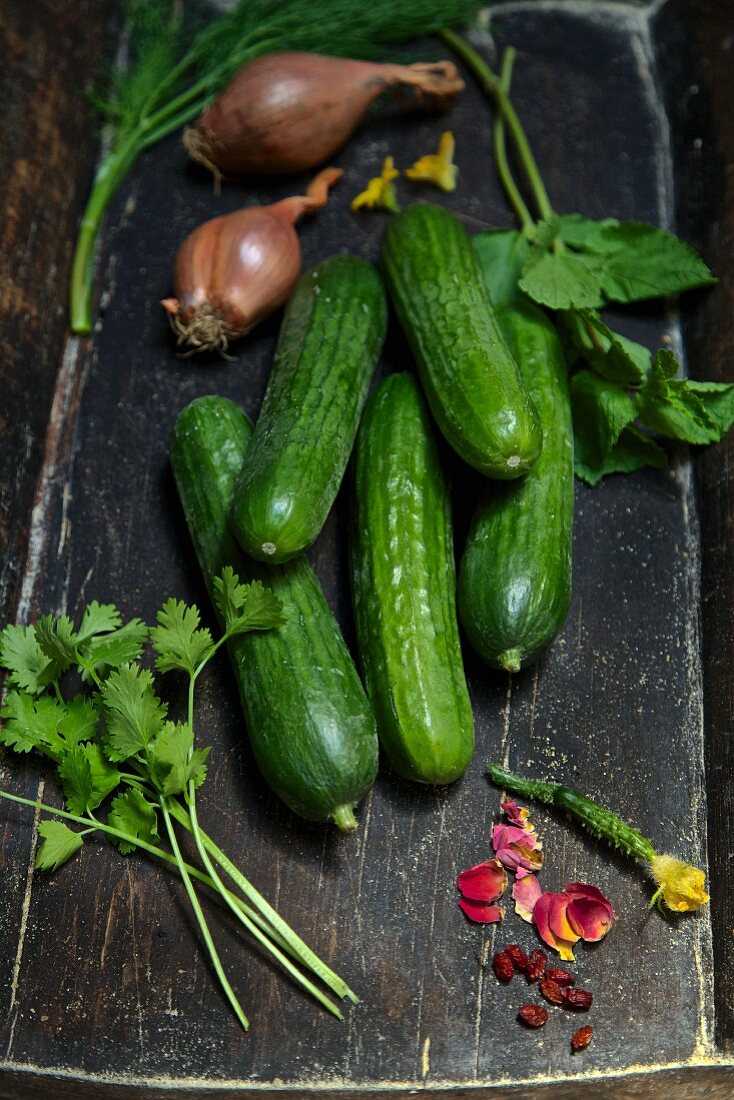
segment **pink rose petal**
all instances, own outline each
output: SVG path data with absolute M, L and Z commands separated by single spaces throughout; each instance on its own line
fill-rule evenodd
M 515 912 L 524 920 L 530 924 L 533 920 L 533 911 L 536 902 L 541 895 L 541 889 L 540 884 L 536 876 L 528 872 L 522 879 L 518 874 L 512 890 L 512 896 L 515 902 Z
M 580 938 L 588 942 L 596 942 L 602 939 L 609 930 L 614 919 L 614 910 L 607 898 L 595 887 L 581 883 L 571 883 L 566 886 L 564 892 L 569 898 L 567 913 L 568 921 Z
M 555 931 L 553 925 L 564 930 L 567 926 L 567 922 L 561 918 L 561 912 L 568 904 L 569 899 L 562 894 L 548 892 L 541 895 L 537 900 L 533 909 L 532 918 L 539 935 L 547 945 L 559 952 L 561 958 L 567 961 L 574 961 L 573 944 L 579 938 L 571 930 L 571 938 L 566 938 Z
M 500 805 L 501 810 L 507 817 L 511 824 L 521 828 L 527 832 L 534 831 L 534 827 L 529 823 L 529 810 L 519 806 L 514 800 L 503 800 Z
M 464 898 L 475 901 L 486 903 L 494 902 L 503 894 L 508 884 L 507 872 L 497 858 L 476 865 L 460 873 L 457 879 L 457 886 Z
M 476 923 L 491 923 L 501 921 L 504 917 L 504 909 L 498 905 L 477 903 L 463 898 L 459 900 L 458 904 L 468 919 Z

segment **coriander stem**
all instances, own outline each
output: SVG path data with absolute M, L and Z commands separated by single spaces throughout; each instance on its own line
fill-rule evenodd
M 508 198 L 516 213 L 525 236 L 530 236 L 535 224 L 529 209 L 522 196 L 513 176 L 507 156 L 505 136 L 505 123 L 503 114 L 498 112 L 493 129 L 493 144 L 496 168 Z M 501 87 L 509 96 L 514 60 L 517 52 L 512 48 L 508 48 L 503 56 L 500 78 Z
M 523 127 L 511 101 L 500 80 L 480 54 L 464 39 L 453 31 L 448 29 L 444 29 L 439 33 L 446 43 L 451 47 L 470 69 L 486 91 L 493 99 L 504 118 L 515 143 L 520 159 L 532 190 L 541 218 L 547 219 L 553 216 L 554 212 L 538 166 Z
M 161 796 L 159 802 L 173 853 L 186 891 L 217 977 L 243 1029 L 248 1030 L 249 1022 L 227 978 L 221 963 L 206 920 L 202 911 L 192 883 L 181 854 L 165 798 Z

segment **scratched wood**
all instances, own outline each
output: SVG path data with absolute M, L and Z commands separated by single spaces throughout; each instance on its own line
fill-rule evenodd
M 698 461 L 700 494 L 684 451 L 665 473 L 650 471 L 577 490 L 574 600 L 565 631 L 540 666 L 512 679 L 489 672 L 466 653 L 478 734 L 477 759 L 451 790 L 421 790 L 384 773 L 360 811 L 360 831 L 350 838 L 301 822 L 276 802 L 257 777 L 224 661 L 204 678 L 198 718 L 201 739 L 215 747 L 200 814 L 295 927 L 358 989 L 363 1001 L 339 1024 L 289 984 L 213 909 L 212 927 L 254 1027 L 243 1037 L 215 986 L 175 877 L 94 842 L 52 878 L 33 875 L 33 814 L 2 807 L 0 907 L 0 1097 L 160 1097 L 254 1095 L 277 1086 L 286 1097 L 425 1093 L 458 1097 L 631 1097 L 731 1096 L 727 1046 L 732 1034 L 731 898 L 725 829 L 731 818 L 730 774 L 724 774 L 731 703 L 732 541 L 730 449 L 719 448 Z M 23 616 L 52 608 L 76 614 L 90 598 L 117 601 L 125 614 L 151 617 L 168 594 L 206 604 L 168 470 L 167 437 L 177 412 L 198 393 L 219 392 L 258 412 L 277 330 L 275 318 L 242 345 L 236 362 L 177 360 L 158 299 L 168 291 L 172 258 L 183 235 L 207 216 L 296 192 L 305 181 L 242 183 L 216 197 L 173 138 L 142 160 L 110 214 L 98 277 L 105 306 L 92 345 L 69 341 L 62 361 L 59 322 L 70 230 L 93 150 L 66 99 L 58 99 L 57 133 L 85 148 L 84 158 L 58 167 L 76 199 L 57 223 L 58 275 L 47 285 L 48 305 L 27 322 L 28 353 L 44 341 L 44 371 L 24 382 L 15 358 L 7 405 L 12 432 L 31 395 L 42 403 L 26 430 L 34 456 L 21 478 L 8 477 L 4 561 L 11 572 L 29 530 L 32 481 L 38 477 L 31 552 L 6 595 Z M 727 111 L 733 89 L 723 43 L 731 5 L 675 0 L 663 8 L 545 1 L 496 5 L 490 26 L 495 42 L 519 47 L 514 94 L 558 209 L 679 224 L 725 277 L 714 293 L 685 302 L 682 318 L 690 369 L 703 378 L 731 375 L 732 276 L 727 270 L 733 214 L 725 204 L 723 161 L 734 149 Z M 467 925 L 456 907 L 456 871 L 486 857 L 497 796 L 482 775 L 488 759 L 567 780 L 628 811 L 659 846 L 705 864 L 708 828 L 715 893 L 711 914 L 667 922 L 646 911 L 648 892 L 637 872 L 540 809 L 534 813 L 546 845 L 545 887 L 580 879 L 597 883 L 613 900 L 620 920 L 604 944 L 578 952 L 577 973 L 594 991 L 594 1044 L 584 1057 L 571 1057 L 568 1040 L 578 1021 L 557 1012 L 539 1035 L 520 1030 L 513 1017 L 527 996 L 517 983 L 499 988 L 488 967 L 495 941 L 533 945 L 531 930 L 512 917 L 499 932 Z M 328 207 L 301 234 L 307 264 L 338 249 L 376 258 L 384 217 L 348 213 L 349 200 L 390 151 L 405 165 L 434 145 L 447 119 L 375 119 L 337 159 L 346 174 Z M 471 83 L 452 115 L 461 184 L 445 201 L 473 231 L 510 221 L 491 168 L 488 106 Z M 311 555 L 351 643 L 342 497 Z M 681 338 L 678 314 L 642 308 L 618 321 L 628 334 L 651 344 Z M 457 533 L 465 529 L 475 485 L 447 454 L 455 489 Z M 4 784 L 27 795 L 38 792 L 37 768 L 5 760 Z M 382 371 L 410 366 L 398 332 L 390 333 Z M 44 8 L 50 50 L 63 22 L 64 4 Z M 4 472 L 16 470 L 18 434 L 3 437 Z M 9 284 L 33 292 L 18 263 Z M 65 95 L 84 70 L 80 63 L 61 83 Z M 39 477 L 41 431 L 53 400 Z M 175 679 L 169 686 L 172 707 L 182 704 Z

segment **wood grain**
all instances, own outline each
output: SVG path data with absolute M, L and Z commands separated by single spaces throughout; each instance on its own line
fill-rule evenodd
M 628 811 L 661 848 L 704 862 L 708 808 L 703 781 L 704 743 L 697 506 L 687 458 L 681 453 L 669 471 L 618 478 L 577 493 L 574 604 L 564 633 L 540 666 L 512 679 L 486 671 L 467 653 L 479 749 L 467 776 L 449 790 L 419 789 L 384 773 L 360 812 L 360 834 L 347 838 L 297 820 L 262 787 L 249 753 L 228 668 L 222 661 L 205 676 L 198 716 L 202 741 L 215 746 L 201 810 L 206 824 L 290 921 L 358 990 L 363 1000 L 342 1024 L 324 1015 L 241 940 L 213 906 L 213 928 L 254 1027 L 243 1037 L 214 985 L 181 891 L 167 873 L 94 842 L 52 878 L 34 876 L 32 813 L 3 808 L 0 856 L 9 872 L 0 879 L 0 1097 L 111 1097 L 256 1096 L 277 1086 L 286 1097 L 405 1095 L 412 1091 L 455 1097 L 619 1097 L 731 1095 L 731 1077 L 713 1040 L 712 927 L 708 915 L 668 922 L 646 911 L 647 892 L 638 873 L 540 809 L 534 816 L 547 845 L 546 888 L 576 879 L 595 882 L 612 898 L 620 918 L 607 942 L 578 954 L 577 973 L 594 991 L 595 1043 L 582 1060 L 568 1051 L 576 1020 L 557 1012 L 538 1036 L 520 1030 L 513 1017 L 528 993 L 517 984 L 499 988 L 487 967 L 496 941 L 534 945 L 531 930 L 512 917 L 497 932 L 466 924 L 456 906 L 455 873 L 489 855 L 488 836 L 499 799 L 482 774 L 489 758 L 575 784 Z M 151 618 L 167 595 L 197 600 L 211 620 L 167 467 L 167 436 L 178 409 L 199 393 L 220 392 L 258 413 L 278 324 L 267 322 L 242 345 L 236 362 L 176 360 L 158 299 L 168 291 L 172 259 L 183 235 L 209 215 L 299 192 L 304 180 L 234 185 L 216 197 L 173 138 L 142 160 L 111 213 L 102 265 L 105 311 L 91 351 L 62 363 L 46 444 L 32 608 L 79 610 L 88 599 L 116 600 L 125 614 Z M 669 222 L 674 212 L 670 132 L 663 104 L 662 60 L 686 21 L 674 5 L 652 24 L 646 12 L 620 4 L 499 4 L 490 25 L 497 41 L 519 47 L 514 96 L 559 209 Z M 346 175 L 326 209 L 301 229 L 306 263 L 341 249 L 376 259 L 384 216 L 349 214 L 349 201 L 390 151 L 406 166 L 433 146 L 448 120 L 420 115 L 400 121 L 375 118 L 337 159 Z M 473 231 L 510 221 L 491 168 L 489 110 L 472 84 L 452 114 L 461 184 L 445 201 Z M 311 557 L 331 602 L 353 642 L 345 563 L 345 499 L 340 499 Z M 653 344 L 678 337 L 677 316 L 643 308 L 620 320 L 626 334 Z M 697 352 L 714 322 L 710 298 L 685 305 L 692 367 L 709 376 Z M 449 454 L 444 455 L 455 487 L 457 533 L 464 531 L 476 486 Z M 717 71 L 715 11 L 694 0 L 711 79 Z M 724 537 L 725 487 L 718 477 L 712 526 L 702 549 Z M 405 344 L 391 331 L 383 370 L 409 368 Z M 12 788 L 31 791 L 36 772 L 13 761 Z M 12 501 L 13 523 L 28 523 L 28 492 Z M 723 624 L 731 619 L 731 593 L 718 590 Z M 712 845 L 715 874 L 724 878 L 723 848 Z M 723 991 L 732 967 L 717 945 Z M 438 197 L 405 185 L 405 199 Z M 174 677 L 169 690 L 173 709 L 183 702 Z M 714 931 L 724 919 L 715 894 Z M 722 452 L 711 451 L 712 476 Z

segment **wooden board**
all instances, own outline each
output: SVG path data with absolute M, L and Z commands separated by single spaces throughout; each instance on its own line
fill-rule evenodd
M 668 1097 L 732 1095 L 729 1050 L 734 1031 L 728 832 L 732 814 L 729 732 L 732 709 L 732 442 L 691 463 L 681 449 L 672 466 L 577 489 L 574 600 L 565 630 L 541 666 L 513 678 L 489 672 L 467 653 L 479 751 L 465 778 L 449 790 L 421 790 L 384 773 L 360 810 L 360 833 L 350 838 L 297 820 L 262 786 L 249 753 L 227 665 L 213 667 L 202 686 L 198 729 L 214 751 L 201 817 L 286 917 L 357 989 L 363 1000 L 340 1024 L 312 1005 L 214 913 L 213 926 L 254 1028 L 243 1037 L 213 982 L 182 893 L 171 875 L 94 842 L 52 878 L 33 873 L 36 835 L 32 811 L 0 810 L 0 1097 L 254 1095 L 277 1088 L 286 1097 L 430 1093 L 451 1096 Z M 223 393 L 258 414 L 278 324 L 267 322 L 239 350 L 237 362 L 177 360 L 158 299 L 168 291 L 172 258 L 185 233 L 209 215 L 297 192 L 304 180 L 226 187 L 218 198 L 172 139 L 142 159 L 109 215 L 100 262 L 101 315 L 92 341 L 62 340 L 64 287 L 73 227 L 96 150 L 88 116 L 72 96 L 102 53 L 114 54 L 114 6 L 88 6 L 88 49 L 71 0 L 42 6 L 33 27 L 51 58 L 41 77 L 33 75 L 25 4 L 17 0 L 0 19 L 0 34 L 16 50 L 5 171 L 29 176 L 2 229 L 6 264 L 27 237 L 28 263 L 11 261 L 2 293 L 22 304 L 4 313 L 2 488 L 2 600 L 9 618 L 53 609 L 74 615 L 93 597 L 149 619 L 168 594 L 207 605 L 167 467 L 167 437 L 177 412 L 198 393 Z M 494 41 L 518 47 L 514 96 L 558 209 L 678 225 L 724 278 L 712 293 L 689 297 L 681 314 L 642 308 L 617 319 L 625 332 L 652 345 L 684 339 L 689 369 L 699 377 L 732 377 L 731 179 L 724 170 L 734 151 L 731 119 L 733 4 L 686 0 L 653 5 L 532 1 L 494 5 L 491 24 Z M 532 932 L 513 917 L 498 931 L 467 925 L 456 907 L 456 871 L 487 857 L 498 797 L 483 775 L 489 759 L 573 783 L 626 811 L 660 847 L 704 864 L 710 850 L 714 905 L 696 918 L 664 920 L 646 910 L 648 891 L 638 873 L 542 810 L 534 814 L 546 845 L 545 887 L 580 879 L 600 885 L 614 902 L 620 920 L 605 943 L 578 953 L 577 972 L 594 990 L 595 1045 L 580 1059 L 568 1051 L 575 1020 L 557 1013 L 537 1036 L 518 1028 L 514 1013 L 527 997 L 519 984 L 499 988 L 488 967 L 496 943 L 533 944 Z M 472 83 L 449 118 L 374 119 L 336 160 L 346 174 L 325 212 L 302 226 L 305 263 L 342 249 L 376 259 L 385 216 L 349 214 L 348 202 L 391 151 L 404 166 L 431 148 L 449 121 L 456 134 L 460 187 L 443 201 L 474 231 L 510 222 L 491 164 L 489 107 Z M 343 493 L 311 557 L 350 642 L 354 641 L 346 580 Z M 47 158 L 21 147 L 22 120 L 47 118 L 59 159 L 48 188 L 39 179 Z M 16 759 L 4 761 L 2 784 L 20 794 L 58 799 L 54 785 Z M 464 530 L 475 486 L 447 455 L 454 479 L 458 538 Z M 405 345 L 392 331 L 381 370 L 409 368 Z M 429 42 L 426 57 L 445 52 Z M 43 215 L 42 241 L 32 231 Z

